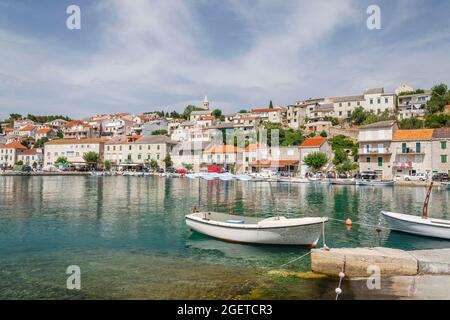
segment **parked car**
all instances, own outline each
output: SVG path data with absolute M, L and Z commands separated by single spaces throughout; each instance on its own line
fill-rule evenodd
M 428 175 L 425 173 L 414 173 L 410 175 L 406 175 L 404 178 L 405 181 L 424 181 L 428 180 Z
M 448 174 L 446 173 L 435 173 L 432 178 L 433 181 L 435 181 L 448 182 L 450 179 Z
M 173 167 L 167 167 L 166 170 L 167 173 L 176 173 L 176 169 Z

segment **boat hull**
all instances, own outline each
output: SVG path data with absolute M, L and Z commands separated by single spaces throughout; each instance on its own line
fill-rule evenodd
M 329 181 L 330 185 L 354 185 L 357 183 L 353 180 L 344 180 L 334 179 L 330 179 Z
M 394 186 L 394 181 L 378 181 L 366 180 L 368 181 L 362 180 L 357 180 L 356 183 L 356 185 L 363 186 L 378 186 L 382 187 L 385 186 L 387 187 Z
M 315 246 L 319 240 L 322 233 L 323 222 L 319 222 L 311 224 L 285 227 L 271 227 L 249 228 L 244 225 L 240 227 L 236 225 L 232 226 L 214 225 L 207 221 L 200 221 L 196 219 L 189 218 L 189 214 L 186 218 L 186 223 L 192 230 L 225 241 L 252 244 L 286 245 Z
M 422 236 L 445 239 L 450 239 L 450 221 L 446 220 L 432 219 L 433 218 L 423 219 L 418 216 L 414 216 L 405 214 L 382 211 L 381 213 L 389 224 L 391 229 L 397 231 L 418 235 Z

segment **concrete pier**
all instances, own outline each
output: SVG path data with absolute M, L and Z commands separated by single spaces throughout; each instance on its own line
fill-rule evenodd
M 313 272 L 337 277 L 343 266 L 344 258 L 346 262 L 345 273 L 348 278 L 362 277 L 367 277 L 371 275 L 370 266 L 376 266 L 380 268 L 381 275 L 386 276 L 403 276 L 426 275 L 450 275 L 450 249 L 421 250 L 411 251 L 406 251 L 381 247 L 373 248 L 341 248 L 328 250 L 318 249 L 312 250 L 311 257 L 311 266 Z

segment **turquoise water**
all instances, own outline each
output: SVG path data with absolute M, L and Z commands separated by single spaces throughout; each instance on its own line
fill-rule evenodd
M 184 216 L 194 206 L 204 209 L 265 217 L 278 213 L 289 217 L 306 216 L 325 216 L 342 220 L 348 218 L 366 225 L 356 224 L 348 231 L 343 222 L 331 220 L 326 226 L 326 242 L 329 247 L 384 246 L 407 249 L 417 249 L 450 247 L 450 242 L 396 233 L 383 228 L 378 234 L 375 225 L 387 226 L 379 213 L 381 209 L 420 214 L 426 192 L 425 188 L 398 187 L 373 189 L 369 187 L 343 186 L 330 186 L 323 184 L 272 184 L 272 193 L 268 183 L 200 181 L 200 200 L 198 180 L 152 177 L 0 177 L 0 298 L 74 298 L 109 299 L 120 298 L 154 299 L 161 298 L 332 298 L 335 281 L 300 278 L 287 280 L 267 275 L 269 270 L 279 270 L 281 265 L 307 252 L 306 248 L 239 245 L 218 241 L 190 231 L 185 225 Z M 450 219 L 450 192 L 435 189 L 430 200 L 430 216 Z M 66 268 L 70 265 L 80 265 L 82 291 L 66 290 Z M 285 267 L 291 271 L 301 272 L 310 270 L 308 258 Z

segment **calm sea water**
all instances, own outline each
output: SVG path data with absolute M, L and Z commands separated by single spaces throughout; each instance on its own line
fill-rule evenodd
M 194 205 L 203 209 L 264 217 L 279 213 L 288 217 L 323 216 L 342 220 L 349 218 L 364 225 L 357 224 L 349 231 L 342 222 L 331 220 L 326 227 L 326 243 L 330 247 L 384 246 L 406 249 L 417 249 L 450 247 L 450 242 L 396 233 L 383 228 L 379 234 L 375 226 L 387 226 L 380 214 L 381 209 L 420 214 L 426 192 L 425 188 L 398 187 L 373 189 L 369 187 L 343 186 L 330 186 L 323 184 L 277 184 L 242 182 L 203 181 L 175 178 L 146 177 L 0 177 L 0 298 L 128 299 L 219 298 L 296 298 L 301 299 L 332 298 L 336 280 L 312 279 L 307 272 L 310 268 L 308 257 L 283 268 L 295 273 L 296 277 L 284 277 L 269 271 L 280 270 L 281 265 L 307 252 L 305 248 L 242 245 L 223 242 L 192 232 L 185 226 L 184 217 Z M 430 202 L 430 216 L 450 219 L 450 191 L 434 190 Z M 66 268 L 70 265 L 80 265 L 82 291 L 66 290 Z M 350 299 L 352 293 L 344 291 Z

